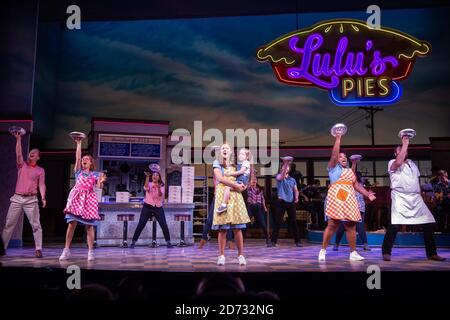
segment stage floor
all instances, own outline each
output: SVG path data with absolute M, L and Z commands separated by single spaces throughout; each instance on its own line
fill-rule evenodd
M 247 240 L 245 248 L 247 266 L 239 266 L 237 262 L 237 250 L 226 249 L 227 262 L 225 266 L 217 266 L 217 240 L 213 239 L 205 245 L 203 249 L 199 249 L 198 245 L 181 248 L 175 247 L 171 249 L 161 246 L 157 248 L 139 247 L 132 249 L 124 249 L 116 247 L 101 247 L 96 249 L 96 261 L 90 262 L 86 261 L 87 249 L 78 245 L 71 249 L 72 259 L 59 263 L 58 258 L 62 250 L 62 246 L 56 244 L 45 246 L 43 251 L 44 257 L 40 259 L 34 258 L 34 249 L 29 247 L 14 249 L 9 249 L 6 256 L 0 258 L 0 262 L 3 267 L 62 268 L 66 268 L 70 265 L 78 265 L 81 269 L 100 270 L 143 271 L 176 272 L 319 272 L 366 272 L 368 265 L 378 265 L 382 271 L 450 271 L 450 248 L 445 248 L 438 249 L 439 254 L 447 258 L 446 262 L 434 262 L 426 259 L 424 248 L 393 248 L 392 262 L 384 262 L 381 258 L 381 248 L 372 246 L 372 251 L 366 252 L 359 248 L 359 252 L 367 259 L 361 262 L 350 262 L 348 258 L 349 250 L 348 246 L 343 246 L 336 252 L 329 247 L 326 263 L 320 263 L 316 260 L 321 245 L 313 244 L 306 244 L 302 247 L 298 248 L 294 246 L 292 241 L 282 239 L 276 248 L 267 248 L 262 240 Z

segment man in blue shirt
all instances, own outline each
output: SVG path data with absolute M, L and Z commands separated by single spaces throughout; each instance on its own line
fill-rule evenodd
M 275 204 L 275 210 L 271 243 L 267 246 L 276 246 L 278 238 L 279 228 L 283 221 L 284 212 L 287 212 L 288 216 L 288 225 L 293 234 L 296 246 L 299 247 L 301 246 L 298 226 L 296 220 L 296 203 L 298 203 L 299 197 L 299 193 L 295 179 L 289 176 L 290 165 L 289 161 L 284 161 L 280 173 L 276 176 L 277 184 L 277 194 L 278 198 Z

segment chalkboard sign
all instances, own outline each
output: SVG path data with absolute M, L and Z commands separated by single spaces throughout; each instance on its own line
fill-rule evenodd
M 111 134 L 99 134 L 98 155 L 100 157 L 106 157 L 138 159 L 161 159 L 161 137 L 141 136 L 113 135 Z
M 100 156 L 115 157 L 129 157 L 130 153 L 130 144 L 125 143 L 107 142 L 100 142 Z
M 133 143 L 132 145 L 131 143 L 131 157 L 135 157 L 156 158 L 160 158 L 160 149 L 161 149 L 159 144 L 140 144 L 142 143 L 137 144 Z

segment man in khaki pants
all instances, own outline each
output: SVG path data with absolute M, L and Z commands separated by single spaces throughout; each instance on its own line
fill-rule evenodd
M 41 167 L 37 166 L 37 162 L 39 158 L 40 153 L 38 149 L 32 149 L 29 153 L 26 163 L 23 159 L 21 140 L 21 135 L 18 133 L 14 135 L 16 139 L 16 161 L 18 169 L 18 177 L 16 185 L 15 194 L 10 198 L 11 203 L 7 214 L 5 226 L 2 233 L 2 239 L 4 243 L 4 248 L 6 249 L 11 238 L 13 230 L 14 230 L 22 213 L 24 211 L 32 227 L 36 250 L 35 255 L 38 259 L 42 257 L 42 229 L 40 223 L 40 217 L 37 194 L 39 188 L 44 208 L 46 204 L 45 196 L 46 192 L 45 179 L 45 170 Z

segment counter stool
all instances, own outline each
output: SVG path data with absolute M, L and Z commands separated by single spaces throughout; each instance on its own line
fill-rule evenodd
M 98 247 L 97 240 L 97 225 L 98 224 L 94 225 L 94 248 L 97 248 Z M 105 215 L 103 214 L 99 214 L 100 218 L 100 221 L 104 221 L 105 219 Z
M 128 247 L 127 239 L 128 229 L 128 221 L 134 221 L 135 214 L 118 214 L 117 217 L 117 221 L 123 221 L 123 239 L 121 247 L 126 248 Z
M 153 215 L 150 219 L 149 217 L 149 221 L 152 221 L 152 240 L 150 245 L 148 245 L 152 248 L 160 247 L 159 246 L 156 239 L 157 231 L 157 222 L 155 217 Z
M 174 214 L 174 220 L 176 221 L 180 221 L 180 241 L 178 245 L 176 246 L 183 247 L 187 246 L 186 242 L 185 241 L 185 221 L 191 221 L 191 215 L 189 214 Z

